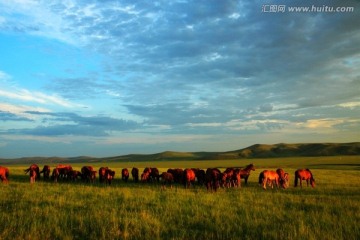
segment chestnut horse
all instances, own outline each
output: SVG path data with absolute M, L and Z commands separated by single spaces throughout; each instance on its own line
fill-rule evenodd
M 190 184 L 194 184 L 196 176 L 195 177 L 195 172 L 191 169 L 185 169 L 184 171 L 183 180 L 185 188 L 189 188 L 190 186 Z
M 310 182 L 310 183 L 313 188 L 315 187 L 315 178 L 314 180 L 313 175 L 309 169 L 297 169 L 299 170 L 295 171 L 295 175 L 294 186 L 297 187 L 298 181 L 299 178 L 300 180 L 300 187 L 302 187 L 302 180 L 306 180 L 307 184 L 308 187 L 309 185 L 309 180 Z
M 275 183 L 278 189 L 279 185 L 279 176 L 277 172 L 275 171 L 267 170 L 265 170 L 261 172 L 259 176 L 259 184 L 262 184 L 263 189 L 266 190 L 266 185 L 268 182 L 268 180 L 271 184 L 272 189 L 273 187 L 272 182 L 276 182 Z
M 253 171 L 255 171 L 255 168 L 253 164 L 252 163 L 248 165 L 243 169 L 240 169 L 240 175 L 241 179 L 244 179 L 245 180 L 245 184 L 247 184 L 249 176 L 250 176 L 250 172 Z
M 129 177 L 129 172 L 127 168 L 123 168 L 125 169 L 122 169 L 122 180 L 126 182 L 127 182 Z
M 0 166 L 0 178 L 2 182 L 7 183 L 8 183 L 9 176 L 9 172 L 8 168 Z
M 33 183 L 40 178 L 40 172 L 39 168 L 37 164 L 32 164 L 29 168 L 24 170 L 25 174 L 30 173 L 30 183 Z

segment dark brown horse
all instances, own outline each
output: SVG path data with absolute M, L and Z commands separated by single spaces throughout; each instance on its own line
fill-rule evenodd
M 315 185 L 315 180 L 313 176 L 313 175 L 309 169 L 297 169 L 299 170 L 295 171 L 295 175 L 294 186 L 297 187 L 298 183 L 298 178 L 300 181 L 300 187 L 302 187 L 302 180 L 306 180 L 307 184 L 307 186 L 309 186 L 309 182 L 310 180 L 310 184 L 314 189 Z
M 0 166 L 0 178 L 2 182 L 7 183 L 8 183 L 9 175 L 9 169 L 5 167 Z
M 266 185 L 269 183 L 271 183 L 271 187 L 273 188 L 273 183 L 274 181 L 278 189 L 279 187 L 279 176 L 277 172 L 275 171 L 267 170 L 265 170 L 259 174 L 259 185 L 260 183 L 265 191 L 266 189 Z
M 221 173 L 219 169 L 215 168 L 208 168 L 206 171 L 206 186 L 208 191 L 211 190 L 217 191 L 217 190 L 220 186 L 221 177 Z
M 95 181 L 96 177 L 96 170 L 95 172 L 92 166 L 83 166 L 81 170 L 82 175 L 83 179 L 87 181 L 87 182 L 91 182 L 92 183 Z
M 184 170 L 179 168 L 175 168 L 177 169 L 168 169 L 167 172 L 172 174 L 174 178 L 174 182 L 177 183 L 181 184 L 183 179 L 183 174 Z
M 234 168 L 227 168 L 221 175 L 221 186 L 224 187 L 229 188 L 233 186 L 234 186 L 233 179 L 234 172 Z
M 196 176 L 195 177 L 195 172 L 191 169 L 185 169 L 183 175 L 183 181 L 185 188 L 189 188 L 191 184 L 194 184 Z
M 163 172 L 160 176 L 162 184 L 162 189 L 165 189 L 167 183 L 168 184 L 170 185 L 170 188 L 172 188 L 172 184 L 174 181 L 173 175 L 171 173 L 167 172 Z
M 133 167 L 131 172 L 133 180 L 136 182 L 140 181 L 139 180 L 139 169 L 134 167 Z
M 107 167 L 101 167 L 99 170 L 99 179 L 100 183 L 104 183 L 105 182 L 109 184 L 110 186 L 112 182 L 112 179 L 113 181 L 115 175 L 115 171 L 112 170 Z
M 249 176 L 250 176 L 250 172 L 253 171 L 255 171 L 255 168 L 253 164 L 252 163 L 248 165 L 243 169 L 240 169 L 240 173 L 241 179 L 244 179 L 245 180 L 245 184 L 247 184 Z
M 123 168 L 125 169 L 122 169 L 122 174 L 121 172 L 122 176 L 122 180 L 126 182 L 128 181 L 129 176 L 129 172 L 127 168 Z
M 40 172 L 39 168 L 37 164 L 32 164 L 29 168 L 24 170 L 25 174 L 31 173 L 29 174 L 30 176 L 30 183 L 33 183 L 40 178 Z
M 50 177 L 50 175 L 51 169 L 50 171 L 50 166 L 46 165 L 45 164 L 43 168 L 41 172 L 40 170 L 40 174 L 43 173 L 44 180 L 47 179 L 51 178 Z

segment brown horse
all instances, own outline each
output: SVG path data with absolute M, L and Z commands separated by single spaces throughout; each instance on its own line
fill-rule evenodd
M 92 183 L 95 181 L 96 177 L 96 170 L 95 172 L 92 166 L 83 166 L 81 170 L 82 175 L 83 179 L 87 181 L 87 182 L 91 182 Z
M 279 177 L 279 182 L 281 187 L 285 189 L 286 187 L 287 189 L 287 182 L 285 178 L 285 173 L 283 169 L 280 168 L 275 171 L 278 173 Z
M 149 167 L 145 168 L 142 174 L 141 175 L 141 181 L 144 182 L 149 182 L 150 180 L 151 168 L 147 168 Z
M 139 169 L 134 167 L 133 166 L 131 173 L 134 181 L 137 182 L 139 181 Z
M 52 172 L 51 179 L 55 182 L 57 182 L 59 178 L 60 175 L 59 168 L 54 168 Z
M 107 167 L 101 167 L 99 170 L 99 179 L 100 183 L 104 183 L 105 182 L 109 184 L 110 186 L 112 181 L 113 180 L 115 175 L 115 171 L 112 170 Z
M 175 169 L 168 169 L 167 172 L 172 174 L 174 178 L 174 182 L 176 183 L 180 183 L 178 184 L 182 183 L 183 178 L 183 174 L 184 170 L 179 168 Z
M 233 182 L 234 169 L 232 168 L 227 168 L 221 175 L 221 186 L 224 187 L 229 188 L 235 185 Z
M 8 183 L 9 176 L 9 172 L 8 168 L 0 166 L 0 178 L 2 182 L 7 183 Z
M 250 176 L 250 172 L 253 171 L 255 171 L 255 168 L 253 164 L 252 163 L 248 165 L 243 169 L 240 169 L 240 175 L 241 179 L 244 179 L 245 180 L 245 184 L 247 184 L 249 176 Z
M 220 186 L 221 177 L 221 173 L 219 169 L 215 168 L 208 168 L 206 171 L 206 186 L 208 191 L 210 190 L 212 191 L 213 189 L 216 193 L 217 190 Z
M 276 182 L 275 183 L 278 189 L 279 187 L 279 176 L 277 172 L 275 171 L 267 170 L 263 170 L 259 175 L 259 184 L 262 184 L 263 189 L 266 190 L 266 185 L 269 183 L 271 183 L 271 187 L 273 188 L 273 186 L 272 182 Z
M 58 174 L 59 172 L 58 178 L 66 179 L 70 179 L 71 178 L 71 174 L 72 170 L 73 170 L 71 165 L 66 165 L 60 164 L 56 167 L 58 170 Z
M 40 172 L 39 168 L 37 164 L 32 164 L 29 168 L 24 170 L 25 174 L 30 173 L 30 183 L 33 183 L 40 178 Z
M 183 180 L 185 188 L 189 188 L 190 186 L 190 184 L 194 184 L 196 176 L 195 177 L 195 172 L 191 169 L 185 169 L 184 171 Z
M 170 188 L 172 188 L 172 184 L 174 181 L 173 175 L 171 173 L 167 172 L 163 172 L 160 176 L 162 184 L 162 189 L 165 189 L 167 183 L 168 184 L 170 185 Z
M 43 175 L 44 179 L 48 179 L 50 178 L 50 174 L 51 170 L 50 171 L 50 166 L 46 165 L 45 164 L 43 168 L 41 172 L 40 170 L 40 174 L 43 173 Z
M 311 185 L 314 189 L 315 185 L 315 178 L 314 180 L 313 175 L 309 169 L 297 169 L 299 170 L 295 171 L 295 175 L 294 186 L 297 187 L 298 183 L 298 178 L 300 181 L 300 187 L 302 187 L 302 180 L 306 180 L 307 184 L 308 187 L 309 185 L 309 180 Z
M 125 169 L 122 169 L 122 180 L 126 182 L 127 182 L 129 177 L 129 172 L 127 168 L 123 168 Z

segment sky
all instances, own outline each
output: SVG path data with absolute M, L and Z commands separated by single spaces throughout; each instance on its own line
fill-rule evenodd
M 360 2 L 355 0 L 245 0 L 235 1 L 221 0 L 121 1 L 99 0 L 10 0 L 0 2 L 0 158 L 11 158 L 37 156 L 54 156 L 65 157 L 84 156 L 103 157 L 137 153 L 155 153 L 165 151 L 230 151 L 256 144 L 332 142 L 360 142 Z M 293 12 L 292 7 L 310 7 L 312 11 Z

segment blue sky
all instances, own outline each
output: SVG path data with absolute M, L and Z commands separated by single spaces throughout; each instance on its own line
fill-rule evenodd
M 0 158 L 11 158 L 29 156 L 78 156 L 83 155 L 99 157 L 136 153 L 154 153 L 168 150 L 179 151 L 223 151 L 239 149 L 256 143 L 347 142 L 359 141 L 360 123 L 360 1 L 285 0 L 273 1 L 220 1 L 216 0 L 198 1 L 136 1 L 14 0 L 0 2 Z M 355 7 L 353 12 L 322 13 L 268 12 L 263 12 L 264 6 L 281 4 L 287 6 L 316 6 Z

